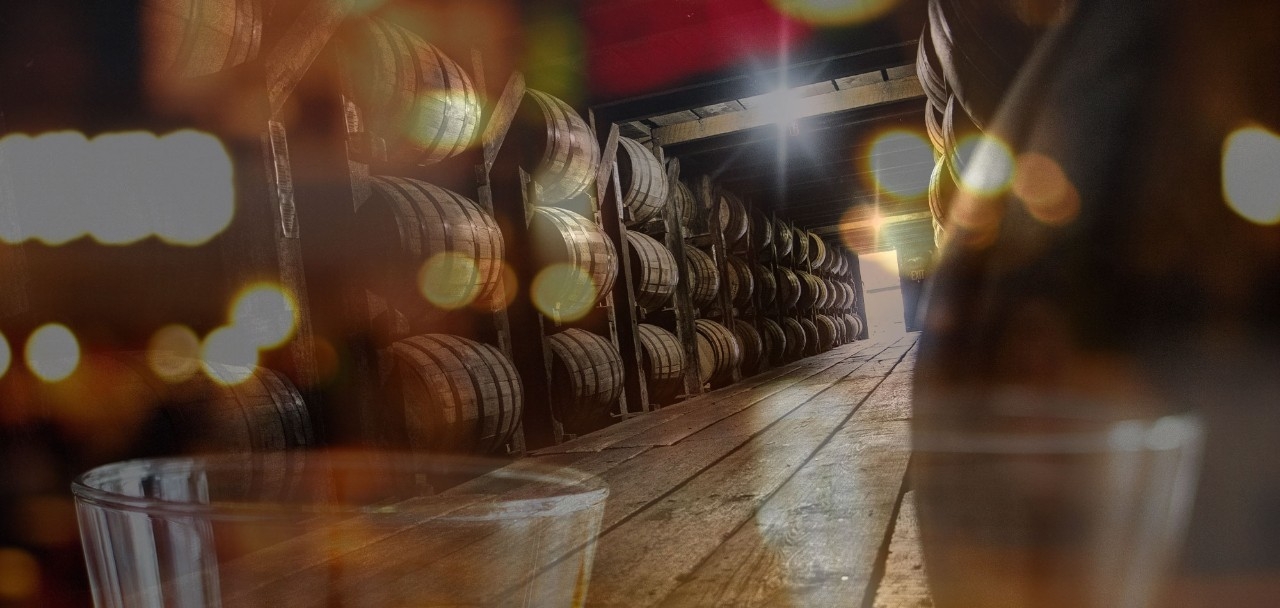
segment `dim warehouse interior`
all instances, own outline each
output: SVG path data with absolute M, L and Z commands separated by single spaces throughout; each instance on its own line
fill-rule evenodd
M 1189 0 L 50 0 L 0 5 L 0 606 L 261 606 L 1268 606 L 1280 589 L 1280 268 L 1280 5 L 1252 0 L 1211 8 Z

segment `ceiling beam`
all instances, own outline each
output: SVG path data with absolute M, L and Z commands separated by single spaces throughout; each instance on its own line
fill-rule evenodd
M 789 118 L 793 120 L 877 106 L 894 102 L 922 98 L 924 94 L 918 79 L 913 74 L 898 79 L 841 90 L 796 100 L 788 101 Z M 654 129 L 651 133 L 653 140 L 664 146 L 674 145 L 697 140 L 726 135 L 750 129 L 776 124 L 777 118 L 776 109 L 764 104 L 749 109 L 671 125 Z

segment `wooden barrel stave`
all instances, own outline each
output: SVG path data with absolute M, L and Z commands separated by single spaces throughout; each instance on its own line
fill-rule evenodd
M 611 411 L 623 389 L 623 366 L 621 357 L 615 346 L 606 338 L 578 328 L 570 328 L 547 337 L 552 357 L 552 407 L 556 417 L 569 433 L 586 433 L 608 424 Z
M 424 298 L 418 281 L 424 264 L 435 256 L 448 253 L 459 257 L 442 261 L 448 269 L 442 276 L 448 283 L 433 283 L 430 290 L 439 297 L 437 301 L 446 305 L 465 305 L 472 301 L 487 301 L 501 279 L 504 250 L 502 235 L 495 221 L 474 202 L 454 192 L 414 179 L 382 176 L 371 178 L 371 195 L 357 212 L 356 228 L 366 272 L 372 290 L 391 299 L 404 310 L 438 317 L 443 311 Z
M 808 240 L 808 259 L 812 267 L 816 270 L 823 270 L 827 258 L 825 241 L 816 234 L 810 231 L 806 231 L 806 237 Z
M 144 75 L 153 84 L 172 78 L 192 78 L 216 73 L 256 59 L 260 51 L 264 12 L 261 0 L 144 0 L 140 6 L 139 20 L 143 45 Z
M 630 215 L 627 226 L 637 226 L 659 215 L 667 201 L 669 194 L 668 183 L 664 169 L 657 159 L 643 144 L 626 137 L 620 137 L 617 157 L 619 181 L 623 192 L 623 203 Z
M 729 256 L 728 261 L 728 282 L 731 286 L 730 294 L 734 306 L 740 309 L 747 307 L 750 303 L 754 290 L 754 283 L 753 274 L 747 263 L 737 256 Z
M 778 302 L 780 308 L 785 309 L 793 307 L 797 305 L 802 294 L 802 290 L 799 276 L 791 270 L 784 267 L 778 266 L 776 275 L 778 290 Z
M 768 363 L 776 366 L 783 362 L 787 351 L 787 344 L 786 335 L 781 325 L 769 318 L 761 318 L 761 335 L 765 356 Z
M 686 247 L 686 256 L 689 267 L 690 280 L 689 291 L 691 300 L 694 306 L 700 308 L 705 308 L 713 303 L 720 288 L 720 277 L 714 261 L 708 254 L 694 247 Z
M 634 289 L 636 304 L 647 311 L 660 310 L 670 299 L 678 281 L 678 273 L 674 257 L 667 248 L 655 239 L 639 232 L 628 232 L 627 236 L 631 259 L 632 282 Z
M 788 361 L 794 361 L 804 356 L 807 346 L 807 336 L 805 330 L 798 320 L 792 317 L 784 317 L 782 326 L 785 336 L 785 359 Z
M 742 352 L 742 371 L 744 375 L 754 374 L 759 370 L 762 362 L 762 357 L 765 351 L 762 337 L 759 331 L 750 323 L 742 319 L 736 319 L 734 323 L 734 334 L 738 341 Z
M 810 356 L 818 354 L 822 352 L 820 347 L 821 343 L 816 323 L 808 318 L 800 318 L 799 322 L 803 330 L 805 337 L 805 354 Z
M 760 264 L 756 264 L 753 268 L 753 277 L 759 296 L 760 306 L 767 308 L 772 304 L 777 296 L 777 281 L 774 273 L 770 272 L 768 268 Z
M 675 334 L 655 325 L 640 323 L 637 327 L 642 350 L 642 363 L 651 401 L 664 404 L 672 402 L 684 392 L 683 379 L 686 364 L 683 347 Z
M 390 161 L 405 164 L 432 164 L 458 154 L 472 145 L 478 132 L 481 112 L 479 98 L 466 72 L 454 61 L 407 29 L 381 19 L 371 18 L 355 22 L 344 40 L 343 53 L 346 72 L 353 85 L 354 99 L 362 109 L 366 127 L 369 132 L 386 140 Z
M 734 245 L 745 236 L 748 228 L 747 214 L 744 205 L 736 195 L 728 192 L 722 192 L 719 197 L 720 202 L 719 211 L 719 221 L 726 245 Z
M 815 326 L 818 338 L 818 352 L 825 352 L 831 350 L 837 343 L 836 341 L 839 334 L 835 324 L 835 320 L 826 315 L 817 315 L 815 318 Z
M 446 334 L 424 334 L 395 342 L 387 351 L 392 371 L 388 381 L 389 392 L 398 403 L 387 423 L 393 425 L 400 421 L 403 426 L 405 441 L 411 450 L 486 453 L 495 452 L 511 440 L 520 419 L 523 407 L 523 388 L 514 366 L 493 346 Z
M 775 226 L 775 246 L 777 255 L 781 258 L 791 255 L 793 249 L 794 235 L 791 229 L 785 224 L 781 222 L 777 222 Z
M 701 381 L 706 382 L 722 383 L 730 380 L 733 369 L 742 362 L 742 349 L 733 333 L 721 324 L 705 319 L 697 319 L 695 323 L 698 348 L 698 362 Z
M 587 218 L 568 210 L 555 207 L 537 207 L 534 212 L 529 231 L 531 246 L 537 269 L 556 264 L 564 264 L 580 269 L 592 285 L 566 284 L 559 286 L 555 295 L 566 311 L 586 311 L 609 294 L 617 277 L 618 259 L 614 246 L 599 225 Z
M 563 101 L 547 93 L 529 89 L 522 107 L 522 115 L 534 121 L 541 121 L 541 125 L 535 125 L 533 131 L 544 134 L 542 153 L 533 172 L 534 181 L 541 187 L 541 203 L 551 204 L 578 196 L 594 183 L 601 151 L 589 127 L 573 108 Z

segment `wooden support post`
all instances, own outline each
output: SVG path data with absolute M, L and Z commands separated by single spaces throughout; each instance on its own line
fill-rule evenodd
M 306 74 L 313 63 L 319 56 L 346 17 L 356 6 L 356 0 L 313 0 L 283 34 L 275 46 L 265 54 L 264 67 L 266 74 L 268 100 L 271 116 L 275 116 Z
M 481 208 L 492 216 L 497 217 L 494 204 L 491 171 L 498 152 L 510 128 L 525 91 L 523 75 L 517 72 L 510 77 L 482 132 L 482 162 L 475 168 L 477 179 L 477 202 Z M 512 344 L 511 327 L 507 307 L 508 298 L 504 281 L 500 281 L 495 287 L 489 306 L 498 348 L 511 361 L 516 361 Z M 512 454 L 523 454 L 527 447 L 522 420 L 518 425 L 507 451 Z M 477 86 L 484 90 L 483 64 L 477 52 L 472 56 Z
M 628 403 L 641 412 L 651 410 L 643 370 L 637 325 L 637 308 L 634 298 L 629 244 L 623 214 L 622 195 L 615 155 L 619 144 L 618 126 L 610 124 L 602 148 L 602 156 L 597 177 L 597 199 L 604 231 L 614 244 L 619 256 L 619 274 L 613 288 L 612 298 L 615 340 L 625 368 L 623 398 L 620 405 L 622 414 L 626 416 Z M 593 130 L 597 127 L 594 116 L 590 116 Z
M 850 266 L 856 294 L 855 313 L 860 319 L 862 323 L 862 332 L 857 336 L 859 340 L 869 338 L 869 329 L 868 320 L 866 315 L 864 285 L 861 276 L 860 260 L 856 252 L 850 251 L 849 254 L 851 257 Z
M 720 220 L 721 215 L 721 199 L 716 192 L 709 176 L 702 176 L 699 182 L 698 196 L 706 203 L 710 211 L 707 223 L 713 246 L 713 254 L 721 279 L 721 288 L 718 297 L 720 303 L 722 324 L 732 332 L 734 324 L 734 314 L 732 298 L 727 287 L 728 273 L 728 252 Z M 731 383 L 739 381 L 741 377 L 740 365 L 735 367 L 731 370 L 730 379 Z
M 675 260 L 678 276 L 678 280 L 673 298 L 676 326 L 676 334 L 681 343 L 686 361 L 683 382 L 686 395 L 697 395 L 703 392 L 697 363 L 698 359 L 694 310 L 689 291 L 690 271 L 685 251 L 686 245 L 684 232 L 686 227 L 682 223 L 675 205 L 669 204 L 664 209 L 664 220 L 666 225 L 665 244 L 672 253 Z M 674 189 L 678 187 L 680 167 L 678 160 L 673 158 L 666 163 L 666 173 L 670 188 Z

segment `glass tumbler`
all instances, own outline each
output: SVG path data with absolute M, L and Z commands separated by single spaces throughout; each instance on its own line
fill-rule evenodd
M 309 606 L 573 606 L 583 604 L 607 489 L 599 479 L 570 469 L 545 467 L 533 463 L 376 452 L 291 452 L 140 460 L 107 465 L 83 474 L 72 486 L 95 604 L 100 607 Z
M 974 607 L 1144 607 L 1153 603 L 1183 536 L 1197 476 L 1202 439 L 1201 423 L 1193 413 L 1132 418 L 1133 411 L 1031 396 L 1003 395 L 984 405 L 981 414 L 956 406 L 945 419 L 917 419 L 913 434 L 911 484 L 915 488 L 925 569 L 934 603 L 941 608 Z

